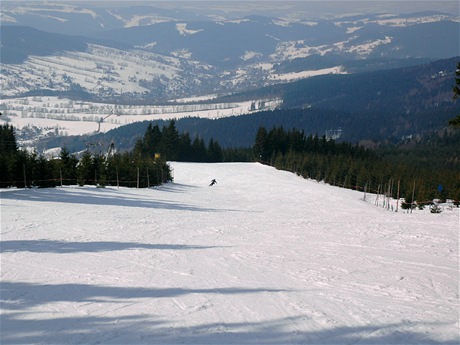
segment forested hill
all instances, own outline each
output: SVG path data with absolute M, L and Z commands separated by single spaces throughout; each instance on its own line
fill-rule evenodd
M 460 57 L 456 57 L 418 66 L 352 75 L 329 75 L 315 77 L 291 83 L 269 87 L 226 97 L 225 101 L 281 97 L 284 101 L 282 109 L 213 120 L 193 118 L 186 118 L 175 121 L 179 132 L 188 132 L 192 138 L 198 136 L 207 142 L 212 138 L 218 141 L 223 148 L 251 146 L 255 135 L 260 126 L 270 129 L 276 126 L 282 126 L 287 129 L 294 128 L 302 130 L 308 135 L 340 134 L 339 140 L 355 143 L 396 144 L 408 137 L 420 137 L 447 126 L 449 120 L 460 114 L 460 100 L 454 102 L 452 98 L 452 88 L 455 83 L 455 69 Z M 67 146 L 72 152 L 84 149 L 87 142 L 103 142 L 106 146 L 113 141 L 120 150 L 132 150 L 136 140 L 145 132 L 149 122 L 128 125 L 97 136 L 84 138 L 76 137 L 54 138 L 43 141 L 38 149 Z M 167 125 L 169 121 L 153 121 L 161 126 Z
M 454 74 L 460 57 L 454 57 L 416 66 L 347 75 L 324 75 L 236 94 L 227 97 L 227 99 L 242 99 L 278 97 L 283 99 L 285 108 L 303 108 L 312 106 L 317 108 L 356 112 L 368 111 L 384 113 L 396 113 L 401 114 L 422 112 L 428 109 L 445 109 L 452 106 L 452 87 L 454 83 Z
M 207 142 L 212 138 L 217 141 L 224 148 L 248 147 L 252 145 L 257 131 L 260 126 L 270 129 L 276 126 L 282 126 L 287 129 L 295 128 L 309 134 L 322 136 L 329 135 L 333 137 L 340 134 L 339 141 L 347 141 L 353 143 L 371 142 L 376 143 L 398 143 L 407 137 L 415 137 L 419 134 L 429 133 L 432 128 L 445 127 L 450 119 L 460 113 L 460 105 L 447 111 L 437 112 L 430 110 L 423 112 L 406 114 L 370 112 L 363 111 L 354 113 L 346 111 L 314 109 L 281 109 L 273 111 L 265 111 L 247 115 L 237 116 L 213 120 L 190 117 L 177 120 L 176 127 L 180 133 L 186 132 L 193 138 L 197 136 Z M 113 141 L 118 150 L 131 150 L 136 142 L 145 132 L 149 124 L 157 124 L 161 127 L 169 125 L 169 121 L 158 120 L 134 123 L 98 135 L 81 137 L 61 137 L 43 140 L 38 150 L 48 147 L 60 147 L 65 146 L 73 153 L 84 149 L 88 142 L 102 143 L 106 147 Z
M 84 39 L 55 33 L 44 32 L 25 26 L 3 25 L 1 28 L 1 36 L 2 52 L 0 56 L 0 60 L 2 64 L 22 64 L 31 55 L 44 56 L 51 55 L 57 52 L 64 51 L 85 51 L 87 48 L 87 44 Z

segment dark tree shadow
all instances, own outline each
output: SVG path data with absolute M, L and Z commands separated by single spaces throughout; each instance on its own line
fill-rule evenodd
M 191 185 L 173 182 L 165 184 L 153 187 L 152 186 L 153 189 L 167 192 L 176 193 L 185 193 L 190 191 L 191 190 L 199 188 L 199 187 Z
M 245 294 L 253 294 L 263 292 L 281 292 L 286 290 L 277 289 L 255 288 L 237 288 L 239 287 L 225 288 L 195 289 L 179 288 L 147 288 L 115 287 L 80 284 L 38 284 L 19 282 L 2 282 L 0 286 L 1 302 L 2 309 L 17 310 L 26 309 L 40 304 L 44 304 L 54 302 L 105 302 L 108 298 L 123 301 L 138 298 L 169 298 L 189 294 L 220 294 L 224 295 Z
M 0 253 L 11 252 L 25 252 L 48 253 L 64 253 L 95 252 L 113 251 L 135 249 L 164 250 L 193 250 L 217 248 L 214 246 L 176 245 L 172 244 L 147 244 L 132 242 L 112 242 L 108 241 L 92 242 L 74 242 L 51 240 L 13 240 L 11 241 L 0 241 Z
M 72 187 L 73 188 L 54 188 L 15 190 L 8 190 L 0 192 L 0 197 L 5 200 L 14 200 L 43 202 L 66 203 L 88 205 L 95 205 L 160 209 L 183 211 L 206 212 L 241 212 L 260 213 L 257 211 L 246 210 L 240 209 L 222 209 L 210 207 L 204 207 L 186 203 L 180 203 L 167 200 L 162 200 L 158 199 L 158 194 L 153 193 L 156 188 L 151 189 L 151 198 L 146 198 L 145 196 L 128 189 L 98 188 L 95 194 L 96 189 Z M 162 192 L 179 193 L 185 193 L 189 190 L 197 187 L 175 183 L 164 186 L 158 187 Z M 2 207 L 8 207 L 8 203 L 3 203 Z M 149 191 L 147 188 L 143 190 Z
M 154 208 L 161 209 L 180 210 L 208 212 L 228 211 L 214 208 L 205 208 L 192 205 L 173 202 L 165 200 L 156 200 L 152 190 L 152 199 L 141 198 L 139 194 L 132 194 L 128 189 L 119 189 L 105 188 L 97 189 L 98 193 L 94 193 L 91 189 L 67 188 L 52 188 L 48 189 L 9 190 L 1 193 L 1 198 L 5 200 L 18 200 L 42 202 L 70 203 L 75 204 L 114 206 L 127 207 Z
M 420 323 L 407 321 L 399 323 L 379 324 L 351 327 L 334 327 L 308 331 L 295 330 L 295 326 L 312 320 L 302 315 L 265 321 L 197 323 L 193 326 L 179 326 L 158 315 L 151 314 L 146 310 L 139 311 L 139 315 L 119 316 L 82 315 L 69 317 L 63 317 L 57 314 L 52 318 L 40 318 L 40 312 L 31 312 L 29 308 L 54 302 L 68 302 L 101 304 L 108 301 L 121 303 L 140 298 L 151 299 L 170 298 L 190 294 L 219 294 L 223 295 L 242 294 L 277 293 L 284 290 L 260 288 L 251 289 L 234 287 L 218 289 L 157 288 L 132 288 L 70 284 L 44 285 L 19 282 L 1 282 L 0 343 L 5 344 L 75 344 L 79 343 L 92 344 L 315 344 L 356 344 L 363 345 L 372 344 L 439 345 L 458 344 L 459 338 L 443 341 L 435 339 L 424 333 L 419 333 L 411 330 L 423 326 L 434 329 L 441 323 Z

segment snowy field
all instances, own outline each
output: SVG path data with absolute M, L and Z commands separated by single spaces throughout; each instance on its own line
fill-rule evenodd
M 2 112 L 2 118 L 0 118 L 0 125 L 9 124 L 22 131 L 37 127 L 38 135 L 51 134 L 60 136 L 94 134 L 100 132 L 104 133 L 115 128 L 136 122 L 179 119 L 187 117 L 193 117 L 215 119 L 246 114 L 256 111 L 267 110 L 272 110 L 280 106 L 282 102 L 280 99 L 259 99 L 235 103 L 221 103 L 185 105 L 181 104 L 177 105 L 141 106 L 121 105 L 86 102 L 75 102 L 69 99 L 54 97 L 25 97 L 21 98 L 9 99 L 0 101 L 0 108 Z M 205 98 L 186 98 L 183 101 L 191 101 Z M 257 108 L 263 102 L 263 108 Z
M 459 344 L 459 209 L 445 210 L 439 214 L 418 210 L 410 214 L 390 211 L 374 205 L 375 196 L 371 196 L 364 202 L 362 193 L 325 185 L 254 163 L 214 164 L 173 163 L 175 182 L 153 189 L 74 187 L 25 190 L 1 190 L 1 344 L 330 344 Z M 207 186 L 213 177 L 219 183 L 212 187 Z

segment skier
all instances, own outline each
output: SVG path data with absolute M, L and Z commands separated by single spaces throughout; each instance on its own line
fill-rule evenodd
M 212 185 L 217 184 L 217 181 L 214 179 L 213 179 L 210 184 L 209 186 L 214 186 Z

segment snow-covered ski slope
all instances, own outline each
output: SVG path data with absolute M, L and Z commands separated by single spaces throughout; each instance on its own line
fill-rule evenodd
M 38 344 L 421 344 L 459 344 L 459 208 L 438 214 L 417 210 L 411 214 L 392 212 L 374 205 L 373 195 L 364 203 L 362 193 L 326 185 L 255 163 L 209 164 L 173 163 L 175 182 L 153 189 L 75 187 L 1 191 L 1 344 L 33 343 Z M 208 187 L 214 177 L 218 185 Z

